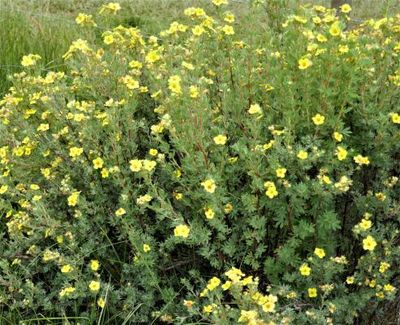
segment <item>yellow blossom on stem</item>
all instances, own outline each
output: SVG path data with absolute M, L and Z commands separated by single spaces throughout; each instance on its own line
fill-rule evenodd
M 326 254 L 325 253 L 324 249 L 320 248 L 315 248 L 314 253 L 317 256 L 321 259 L 325 257 Z
M 183 224 L 176 226 L 174 230 L 174 236 L 179 237 L 187 238 L 188 237 L 190 233 L 190 228 L 186 225 Z
M 227 141 L 227 137 L 224 135 L 220 134 L 220 135 L 214 137 L 213 139 L 215 144 L 220 145 L 225 145 Z
M 298 67 L 300 70 L 304 70 L 307 69 L 313 65 L 313 63 L 310 59 L 306 58 L 302 58 L 300 59 L 299 59 L 298 63 Z
M 377 244 L 377 243 L 374 238 L 370 235 L 368 235 L 363 241 L 363 249 L 366 250 L 373 251 L 375 248 Z
M 305 263 L 301 265 L 299 269 L 301 275 L 306 277 L 310 275 L 311 273 L 311 268 L 307 265 L 309 264 Z
M 314 298 L 317 297 L 318 293 L 317 294 L 317 289 L 315 288 L 308 288 L 308 295 L 310 298 Z
M 147 244 L 143 244 L 143 251 L 146 253 L 150 251 L 151 249 L 149 245 Z
M 312 119 L 313 123 L 316 125 L 320 125 L 324 124 L 325 120 L 325 117 L 324 116 L 320 114 L 316 114 Z
M 205 191 L 209 193 L 214 193 L 216 188 L 216 185 L 214 180 L 212 179 L 208 179 L 204 181 L 201 184 L 204 188 Z
M 91 281 L 89 285 L 89 289 L 94 292 L 95 292 L 99 291 L 100 287 L 100 282 L 98 281 Z

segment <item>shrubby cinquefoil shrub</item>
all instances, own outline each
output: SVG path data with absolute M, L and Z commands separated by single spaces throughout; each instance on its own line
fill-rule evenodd
M 212 0 L 207 8 L 187 8 L 180 22 L 174 22 L 157 36 L 142 35 L 137 28 L 119 26 L 103 33 L 104 44 L 96 45 L 81 39 L 75 41 L 64 56 L 69 71 L 41 73 L 39 56 L 27 55 L 21 61 L 26 70 L 14 76 L 12 89 L 1 101 L 1 180 L 0 303 L 4 318 L 17 313 L 23 320 L 35 315 L 81 317 L 80 323 L 90 323 L 99 317 L 111 323 L 167 322 L 181 324 L 196 322 L 222 324 L 351 324 L 361 313 L 372 314 L 386 301 L 396 298 L 398 282 L 400 135 L 399 95 L 400 77 L 400 17 L 368 21 L 360 26 L 347 28 L 351 8 L 345 4 L 338 13 L 320 6 L 300 8 L 284 20 L 280 30 L 264 28 L 262 5 L 251 11 L 253 25 L 236 22 L 225 0 Z M 80 14 L 76 21 L 87 28 L 94 25 L 96 17 Z M 118 14 L 120 5 L 113 3 L 103 6 L 100 14 Z

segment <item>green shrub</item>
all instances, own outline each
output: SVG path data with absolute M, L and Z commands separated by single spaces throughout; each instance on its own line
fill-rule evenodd
M 81 318 L 82 322 L 131 323 L 162 321 L 185 325 L 192 322 L 266 324 L 351 324 L 361 311 L 367 315 L 379 309 L 381 302 L 395 299 L 398 277 L 399 151 L 400 18 L 371 20 L 354 30 L 346 30 L 347 7 L 337 14 L 320 6 L 296 9 L 279 28 L 265 28 L 264 11 L 256 5 L 245 19 L 249 24 L 239 24 L 225 6 L 225 0 L 214 0 L 214 9 L 187 8 L 183 17 L 157 36 L 146 37 L 136 28 L 119 26 L 103 34 L 103 46 L 78 39 L 63 57 L 68 67 L 66 72 L 41 73 L 39 56 L 27 55 L 22 61 L 26 71 L 14 76 L 12 88 L 1 102 L 1 208 L 1 282 L 0 301 L 4 320 L 17 314 L 20 320 L 44 317 Z M 119 10 L 117 4 L 107 4 L 101 12 L 114 16 Z M 80 15 L 80 23 L 89 27 L 94 24 L 89 16 Z

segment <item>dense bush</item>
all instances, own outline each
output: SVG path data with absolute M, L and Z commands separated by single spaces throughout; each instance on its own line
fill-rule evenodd
M 267 29 L 262 4 L 250 11 L 247 24 L 239 24 L 226 8 L 227 0 L 213 0 L 207 8 L 187 8 L 180 22 L 174 22 L 157 37 L 144 35 L 137 29 L 119 26 L 103 34 L 103 48 L 81 39 L 74 42 L 64 57 L 69 71 L 40 74 L 40 57 L 31 54 L 21 60 L 26 71 L 14 76 L 14 85 L 1 102 L 1 218 L 0 307 L 4 319 L 58 317 L 86 324 L 97 320 L 112 324 L 160 321 L 181 324 L 203 322 L 221 324 L 350 324 L 362 312 L 368 316 L 378 310 L 381 303 L 395 298 L 398 283 L 399 239 L 399 154 L 400 18 L 372 20 L 356 28 L 346 29 L 351 8 L 344 5 L 338 13 L 319 6 L 299 8 L 278 26 L 274 20 Z M 120 6 L 112 3 L 102 7 L 100 14 L 117 14 Z M 82 13 L 76 21 L 87 29 L 96 22 Z

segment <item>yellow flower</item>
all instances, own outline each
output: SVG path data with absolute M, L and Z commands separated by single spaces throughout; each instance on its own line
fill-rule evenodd
M 2 185 L 0 188 L 0 194 L 3 194 L 7 192 L 8 188 L 8 186 L 6 185 Z
M 324 124 L 325 120 L 325 117 L 319 114 L 316 114 L 312 119 L 314 124 L 316 125 L 320 125 Z
M 231 203 L 227 203 L 224 207 L 224 213 L 227 214 L 231 213 L 233 210 L 233 205 Z
M 197 36 L 201 36 L 205 31 L 204 27 L 200 25 L 197 25 L 193 27 L 192 30 L 193 35 Z
M 142 161 L 137 159 L 132 159 L 134 160 L 130 160 L 130 170 L 133 172 L 139 172 L 141 170 L 142 166 Z
M 308 265 L 307 263 L 303 263 L 300 267 L 299 270 L 301 275 L 306 277 L 310 275 L 311 273 L 311 269 Z
M 380 201 L 384 201 L 386 199 L 386 195 L 384 193 L 380 192 L 376 193 L 375 192 L 375 197 Z
M 366 165 L 370 164 L 369 158 L 367 157 L 365 157 L 361 155 L 358 155 L 353 158 L 355 162 L 359 165 Z
M 214 193 L 216 188 L 216 185 L 214 180 L 212 179 L 208 179 L 204 181 L 201 184 L 204 188 L 205 191 L 209 193 Z
M 310 298 L 314 298 L 317 297 L 318 293 L 317 295 L 317 289 L 315 288 L 308 288 L 308 295 Z
M 269 197 L 271 200 L 279 194 L 274 183 L 272 182 L 265 182 L 264 185 L 265 188 L 267 189 L 265 193 L 267 197 Z
M 61 268 L 61 272 L 64 273 L 68 273 L 72 271 L 73 269 L 71 265 L 67 264 L 65 266 L 64 264 Z
M 106 302 L 104 298 L 100 297 L 97 301 L 97 305 L 101 308 L 103 309 L 105 306 Z
M 68 197 L 67 201 L 68 199 L 68 205 L 71 206 L 76 206 L 79 200 L 80 191 L 79 193 L 79 191 L 75 191 Z
M 308 153 L 306 151 L 302 150 L 300 150 L 297 155 L 298 158 L 302 160 L 304 160 L 308 158 Z
M 340 133 L 335 131 L 332 136 L 337 142 L 341 142 L 343 139 L 343 135 Z
M 384 291 L 389 292 L 394 292 L 396 289 L 393 285 L 389 284 L 385 284 L 384 287 Z
M 79 13 L 77 17 L 76 16 L 75 21 L 78 25 L 85 26 L 97 26 L 92 17 L 92 15 L 82 14 L 84 13 Z
M 221 135 L 221 134 L 213 138 L 215 144 L 220 145 L 225 145 L 227 141 L 227 137 L 225 135 Z
M 215 277 L 212 278 L 208 281 L 207 288 L 210 292 L 211 291 L 213 290 L 219 286 L 221 282 L 219 278 Z
M 136 201 L 137 204 L 139 205 L 143 205 L 151 201 L 152 200 L 152 196 L 148 194 L 144 194 L 146 195 L 139 196 Z
M 39 131 L 43 132 L 49 130 L 49 124 L 43 123 L 39 125 L 37 129 L 37 131 Z
M 328 185 L 332 183 L 332 182 L 329 177 L 330 176 L 324 175 L 322 177 L 322 181 L 326 184 Z
M 251 324 L 251 325 L 259 323 L 257 322 L 258 314 L 256 310 L 251 310 L 247 311 L 245 310 L 241 310 L 241 312 L 238 322 L 243 323 Z
M 396 124 L 400 124 L 400 114 L 396 113 L 391 113 L 391 118 L 392 122 Z
M 341 12 L 345 13 L 349 13 L 352 9 L 350 5 L 348 4 L 344 4 L 340 7 L 341 11 Z
M 263 297 L 265 298 L 263 303 L 262 306 L 263 311 L 267 313 L 273 313 L 275 310 L 275 303 L 278 301 L 277 296 L 271 295 L 270 295 Z
M 366 250 L 373 251 L 375 248 L 377 244 L 374 238 L 370 235 L 368 235 L 363 241 L 363 249 Z
M 154 157 L 155 156 L 158 154 L 158 150 L 156 149 L 149 149 L 149 154 Z
M 67 287 L 61 290 L 59 294 L 61 296 L 59 297 L 68 296 L 76 290 L 75 288 L 70 286 L 71 287 Z
M 101 173 L 102 178 L 108 178 L 109 176 L 109 170 L 106 168 L 102 168 Z
M 97 271 L 99 269 L 100 265 L 101 264 L 97 261 L 99 260 L 91 260 L 90 263 L 90 267 L 92 271 Z
M 146 55 L 145 60 L 148 63 L 154 63 L 160 60 L 161 58 L 161 57 L 158 51 L 154 50 L 152 50 Z
M 182 90 L 180 82 L 181 82 L 181 78 L 175 74 L 168 79 L 168 87 L 171 91 L 173 94 L 177 95 L 182 94 Z
M 34 54 L 30 54 L 22 57 L 21 65 L 25 67 L 31 66 L 35 65 L 37 61 L 41 59 L 42 58 L 38 55 Z
M 349 284 L 353 284 L 354 282 L 354 277 L 350 276 L 352 277 L 347 277 L 346 279 L 346 283 Z
M 338 160 L 342 161 L 342 160 L 346 159 L 347 155 L 347 153 L 348 153 L 346 149 L 340 146 L 338 146 L 336 150 L 336 153 Z
M 324 249 L 320 248 L 315 248 L 314 253 L 317 256 L 321 259 L 325 257 L 326 254 L 325 253 Z
M 188 237 L 190 233 L 190 229 L 187 225 L 181 224 L 177 226 L 176 226 L 174 230 L 174 236 L 179 237 L 187 238 Z
M 226 5 L 228 4 L 228 0 L 212 0 L 212 3 L 217 6 Z
M 114 43 L 114 38 L 112 34 L 107 34 L 109 35 L 105 35 L 103 40 L 106 45 L 110 45 L 110 44 Z
M 369 230 L 367 229 L 371 228 L 372 224 L 371 220 L 365 219 L 363 218 L 359 224 L 359 227 L 363 230 Z
M 224 273 L 233 283 L 239 282 L 241 278 L 242 277 L 246 275 L 241 271 L 241 270 L 234 267 L 232 267 L 232 268 Z
M 226 35 L 234 35 L 235 33 L 233 27 L 229 25 L 225 25 L 222 29 L 222 30 L 225 34 Z
M 213 310 L 213 306 L 211 305 L 207 305 L 203 307 L 203 312 L 206 313 L 211 313 Z M 216 1 L 218 0 L 213 0 Z
M 94 292 L 95 292 L 99 291 L 100 287 L 100 282 L 98 281 L 91 281 L 89 285 L 89 289 Z
M 97 158 L 92 161 L 93 163 L 94 169 L 101 169 L 103 166 L 104 162 L 102 158 L 99 157 Z
M 156 167 L 157 163 L 156 161 L 146 160 L 144 160 L 143 163 L 143 169 L 145 169 L 145 170 L 150 172 L 151 171 Z
M 123 208 L 119 208 L 119 209 L 115 211 L 115 215 L 117 216 L 121 216 L 125 214 L 126 214 L 126 210 Z
M 194 86 L 190 86 L 189 89 L 191 99 L 192 98 L 198 98 L 199 94 L 199 90 L 198 87 Z
M 232 282 L 228 280 L 220 287 L 225 291 L 227 290 L 231 287 L 232 283 Z
M 149 245 L 147 244 L 143 244 L 143 251 L 146 253 L 150 251 L 151 249 Z
M 381 262 L 380 264 L 379 271 L 380 273 L 384 273 L 390 268 L 390 264 L 386 262 Z
M 206 218 L 211 220 L 212 219 L 214 218 L 215 214 L 215 213 L 212 208 L 205 208 L 204 211 Z
M 348 53 L 349 51 L 349 47 L 346 45 L 339 45 L 338 49 L 341 54 Z
M 303 58 L 299 59 L 298 63 L 298 67 L 300 70 L 304 70 L 312 66 L 313 64 L 311 60 L 307 58 Z
M 225 13 L 224 21 L 229 22 L 227 23 L 232 23 L 235 21 L 235 17 L 234 14 L 233 14 L 229 12 L 227 13 Z
M 252 115 L 257 114 L 261 114 L 262 112 L 262 110 L 259 104 L 252 104 L 248 110 L 248 113 Z
M 121 10 L 121 7 L 119 3 L 113 2 L 115 3 L 111 2 L 110 3 L 102 5 L 101 9 L 100 10 L 100 14 L 107 13 L 116 14 L 117 12 L 117 11 Z
M 72 147 L 71 149 L 70 147 L 69 153 L 70 157 L 75 158 L 79 157 L 83 152 L 83 148 L 76 147 Z
M 278 178 L 284 178 L 287 171 L 287 169 L 282 167 L 278 168 L 277 167 L 276 171 L 275 171 Z
M 333 36 L 340 36 L 342 31 L 341 28 L 339 24 L 339 22 L 336 22 L 332 24 L 329 30 L 330 34 Z

